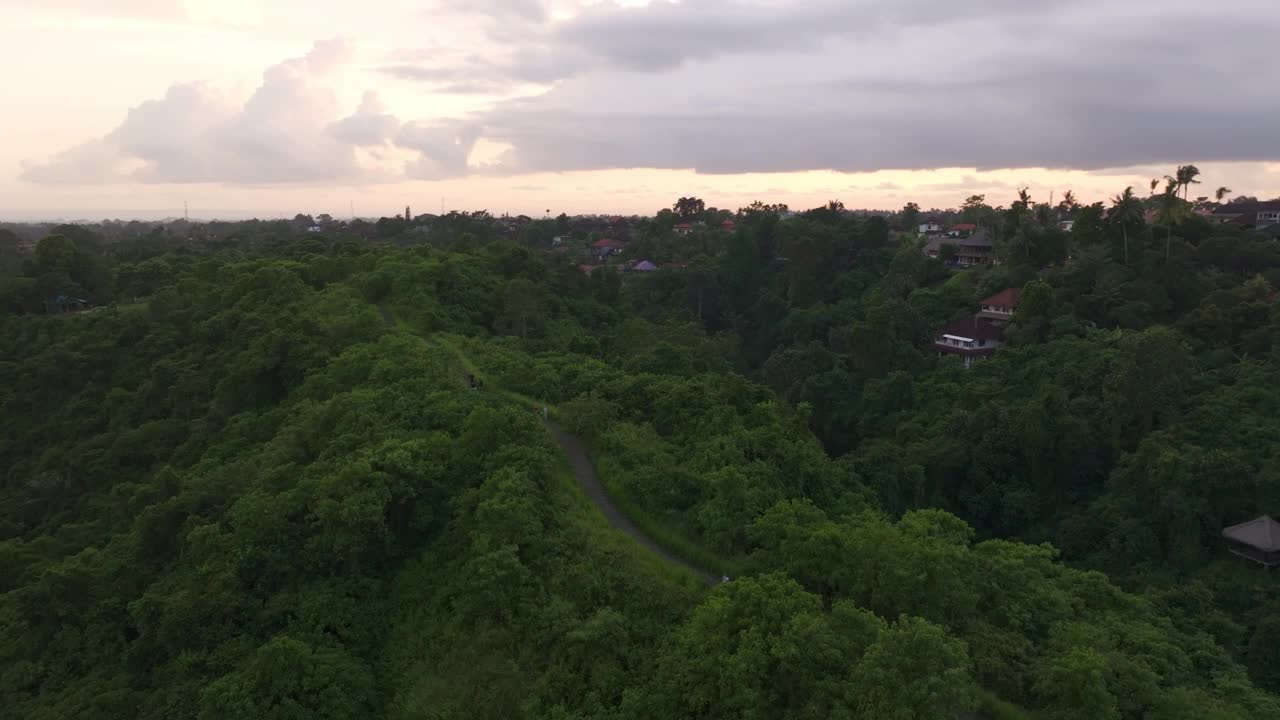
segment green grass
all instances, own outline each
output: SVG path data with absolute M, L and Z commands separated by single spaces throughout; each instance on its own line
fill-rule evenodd
M 558 491 L 559 515 L 580 528 L 598 546 L 613 547 L 654 579 L 681 591 L 701 593 L 707 588 L 700 579 L 682 568 L 673 566 L 611 528 L 602 514 L 598 512 L 579 484 L 575 480 L 567 458 L 561 453 L 555 477 Z
M 451 354 L 466 373 L 472 375 L 481 381 L 486 392 L 499 394 L 515 404 L 521 405 L 538 412 L 545 408 L 550 418 L 555 419 L 558 414 L 558 410 L 553 404 L 513 391 L 503 388 L 484 372 L 459 346 L 457 340 L 450 336 L 439 334 L 423 340 L 444 349 Z

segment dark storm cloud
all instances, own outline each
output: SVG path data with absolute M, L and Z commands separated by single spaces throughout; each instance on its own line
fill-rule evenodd
M 641 167 L 692 168 L 708 174 L 826 169 L 860 171 L 958 166 L 992 168 L 1038 166 L 1083 169 L 1184 161 L 1280 160 L 1280 94 L 1263 89 L 1280 75 L 1280 56 L 1265 39 L 1280 33 L 1280 17 L 1262 0 L 1229 0 L 1209 8 L 1193 1 L 1056 4 L 999 2 L 801 3 L 781 7 L 713 0 L 630 8 L 603 6 L 549 31 L 552 43 L 589 57 L 565 75 L 570 78 L 543 96 L 500 104 L 483 122 L 486 138 L 514 146 L 498 171 L 513 172 Z

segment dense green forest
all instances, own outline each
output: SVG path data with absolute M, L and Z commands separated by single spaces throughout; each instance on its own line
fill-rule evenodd
M 1221 528 L 1280 508 L 1280 245 L 1247 226 L 1213 223 L 1178 191 L 1191 182 L 1181 170 L 1164 192 L 1089 206 L 1037 204 L 1024 192 L 1006 209 L 972 197 L 953 216 L 993 235 L 999 264 L 960 270 L 922 252 L 914 206 L 894 214 L 850 213 L 837 203 L 802 213 L 760 203 L 729 213 L 689 197 L 651 218 L 506 219 L 475 212 L 346 223 L 300 216 L 292 222 L 81 226 L 0 231 L 0 692 L 15 718 L 849 718 L 1242 719 L 1280 716 L 1280 607 L 1274 575 L 1225 551 Z M 710 587 L 606 526 L 543 423 L 542 407 L 588 446 L 601 479 L 634 522 L 677 554 L 732 580 Z M 1005 348 L 968 369 L 929 350 L 934 331 L 1005 287 L 1023 290 Z M 52 295 L 86 300 L 94 310 L 61 313 Z M 659 264 L 657 272 L 619 272 L 638 259 Z M 601 239 L 617 239 L 618 253 L 590 255 Z

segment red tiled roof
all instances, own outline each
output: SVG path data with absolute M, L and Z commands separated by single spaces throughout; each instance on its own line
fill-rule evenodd
M 1011 307 L 1016 307 L 1020 300 L 1021 289 L 1016 288 L 1009 288 L 981 301 L 980 305 L 986 306 Z
M 977 229 L 977 225 L 968 223 L 961 223 L 953 226 L 952 230 L 963 231 L 972 231 Z
M 675 229 L 692 229 L 692 225 L 688 223 L 682 223 L 675 225 Z
M 602 239 L 592 244 L 592 247 L 597 248 L 621 248 L 625 246 L 621 243 L 611 239 Z

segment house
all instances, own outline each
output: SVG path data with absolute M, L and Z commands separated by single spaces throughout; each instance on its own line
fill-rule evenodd
M 954 226 L 948 231 L 947 236 L 954 238 L 958 238 L 967 237 L 977 230 L 977 225 L 968 223 L 962 223 Z
M 47 299 L 44 303 L 44 309 L 46 313 L 56 313 L 77 312 L 87 310 L 91 307 L 91 303 L 87 300 L 64 295 L 66 294 Z
M 675 225 L 673 229 L 676 234 L 683 237 L 689 235 L 693 229 L 692 225 L 688 223 L 681 223 L 676 225 Z
M 1074 226 L 1075 220 L 1063 220 L 1058 222 L 1058 227 L 1060 231 L 1067 232 L 1071 232 Z
M 305 230 L 309 233 L 321 233 L 324 229 L 319 225 L 311 225 Z
M 728 232 L 733 232 L 736 226 L 735 221 L 727 219 L 723 221 L 722 225 L 722 229 Z
M 936 333 L 933 348 L 941 355 L 951 355 L 961 357 L 964 367 L 968 368 L 977 360 L 989 357 L 1003 344 L 1003 326 L 977 316 L 952 322 Z
M 1221 533 L 1230 543 L 1229 550 L 1234 554 L 1259 563 L 1268 568 L 1280 564 L 1280 524 L 1270 516 L 1264 515 L 1253 520 L 1225 528 Z
M 647 260 L 642 260 L 635 265 L 631 270 L 638 272 L 653 272 L 659 269 L 654 263 Z
M 993 243 L 985 230 L 978 230 L 967 237 L 955 238 L 938 236 L 930 239 L 924 246 L 924 253 L 930 257 L 939 258 L 942 254 L 942 247 L 947 244 L 954 248 L 955 252 L 952 258 L 946 262 L 949 266 L 959 268 L 993 264 L 995 260 Z
M 1009 322 L 1013 316 L 1020 299 L 1021 290 L 1017 288 L 1009 288 L 991 297 L 985 299 L 980 302 L 980 310 L 978 317 L 996 322 Z
M 580 264 L 577 268 L 585 274 L 589 276 L 599 267 L 598 265 Z
M 615 254 L 621 252 L 625 247 L 623 243 L 610 239 L 602 239 L 593 243 L 591 247 L 591 252 L 597 260 L 603 261 Z
M 919 225 L 919 233 L 927 235 L 942 233 L 943 231 L 943 227 L 939 219 L 935 217 L 931 217 L 923 223 Z
M 1207 215 L 1207 219 L 1211 222 L 1219 224 L 1233 223 L 1256 228 L 1263 228 L 1280 222 L 1280 199 L 1262 202 L 1254 201 L 1244 201 L 1228 203 L 1220 206 Z

